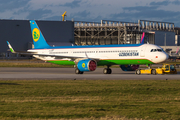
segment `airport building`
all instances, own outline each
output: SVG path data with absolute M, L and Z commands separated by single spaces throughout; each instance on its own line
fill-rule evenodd
M 174 23 L 162 22 L 155 21 L 139 20 L 138 23 L 133 23 L 117 21 L 113 21 L 101 20 L 101 22 L 100 23 L 84 22 L 75 22 L 74 31 L 75 43 L 78 45 L 87 45 L 116 44 L 139 44 L 141 39 L 142 33 L 145 32 L 145 43 L 155 44 L 161 46 L 167 45 L 171 46 L 175 46 L 180 44 L 178 35 L 177 34 L 177 30 L 175 30 Z
M 168 50 L 168 52 L 173 53 L 177 48 L 180 44 L 180 29 L 175 27 L 174 23 L 154 21 L 140 20 L 136 23 L 118 21 L 102 20 L 99 22 L 94 22 L 72 21 L 43 21 L 39 20 L 41 21 L 36 21 L 43 34 L 48 43 L 53 46 L 62 46 L 75 44 L 76 45 L 95 45 L 118 44 L 139 44 L 141 39 L 142 33 L 145 32 L 145 43 L 155 44 L 161 46 L 164 50 Z M 29 20 L 0 20 L 0 42 L 1 40 L 0 49 L 0 58 L 6 58 L 21 57 L 24 55 L 12 54 L 8 51 L 8 47 L 6 41 L 9 41 L 15 50 L 24 51 L 33 47 L 32 43 L 31 28 L 30 30 Z
M 25 55 L 11 54 L 8 50 L 7 42 L 5 41 L 9 41 L 12 46 L 15 50 L 22 51 L 26 51 L 27 49 L 31 49 L 33 46 L 33 44 L 29 20 L 0 20 L 0 58 L 5 58 L 22 57 Z M 53 46 L 59 46 L 70 45 L 74 43 L 74 22 L 70 21 L 40 21 L 38 20 L 36 21 L 43 34 L 48 43 L 49 44 Z

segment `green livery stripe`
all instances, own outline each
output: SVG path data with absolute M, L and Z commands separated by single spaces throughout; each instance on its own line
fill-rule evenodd
M 10 49 L 10 50 L 13 54 L 14 50 L 11 48 Z
M 62 60 L 53 60 L 51 61 L 47 61 L 47 62 L 60 65 L 75 65 L 74 61 Z
M 97 65 L 99 66 L 108 65 L 125 65 L 132 64 L 136 65 L 145 64 L 155 64 L 149 60 L 145 59 L 124 59 L 126 60 L 122 59 L 124 60 L 120 59 L 122 60 L 102 60 L 98 61 Z M 54 60 L 50 61 L 46 61 L 54 64 L 65 65 L 74 65 L 76 64 L 72 61 L 64 60 L 59 61 L 57 60 Z
M 127 65 L 131 64 L 135 65 L 146 64 L 152 64 L 154 63 L 149 60 L 145 59 L 122 59 L 124 60 L 120 59 L 122 60 L 101 60 L 98 62 L 98 66 L 105 65 Z

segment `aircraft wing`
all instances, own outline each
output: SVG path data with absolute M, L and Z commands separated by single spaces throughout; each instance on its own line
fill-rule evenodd
M 35 53 L 31 55 L 38 55 L 40 58 L 40 56 L 44 56 L 45 58 L 45 56 L 50 57 L 55 57 L 60 59 L 61 57 L 61 59 L 64 58 L 68 58 L 74 61 L 74 60 L 79 59 L 92 59 L 98 61 L 100 60 L 100 58 L 94 57 L 88 57 L 86 54 L 86 57 L 82 57 L 76 56 L 78 57 L 74 56 L 66 56 L 58 55 L 44 54 L 39 54 Z

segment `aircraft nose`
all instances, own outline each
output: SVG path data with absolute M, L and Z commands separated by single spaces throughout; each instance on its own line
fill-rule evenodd
M 166 61 L 169 57 L 166 53 L 164 53 L 160 56 L 162 57 L 160 58 L 162 62 Z
M 157 55 L 156 55 L 154 60 L 152 61 L 155 63 L 160 63 L 166 61 L 169 57 L 166 53 L 162 53 Z

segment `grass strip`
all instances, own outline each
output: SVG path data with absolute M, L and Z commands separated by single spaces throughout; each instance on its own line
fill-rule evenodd
M 73 68 L 75 66 L 69 65 L 59 65 L 50 63 L 42 62 L 38 63 L 34 62 L 21 62 L 23 63 L 19 62 L 0 62 L 0 67 L 26 67 L 30 68 L 28 67 L 35 68 L 65 68 L 69 67 Z
M 180 81 L 178 80 L 165 81 L 161 80 L 87 80 L 89 81 L 83 80 L 16 80 L 10 81 L 0 80 L 0 119 L 101 119 L 121 119 L 119 118 L 128 119 L 151 119 L 155 120 L 164 119 L 180 119 Z

